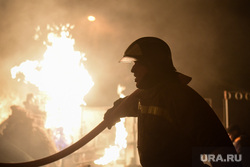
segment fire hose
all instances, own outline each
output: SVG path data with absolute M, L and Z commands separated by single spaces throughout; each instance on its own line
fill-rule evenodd
M 108 126 L 110 121 L 112 121 L 112 119 L 108 119 L 108 120 L 105 119 L 100 123 L 91 131 L 75 143 L 61 151 L 49 156 L 39 159 L 31 161 L 16 163 L 0 163 L 0 166 L 3 167 L 36 167 L 45 165 L 56 161 L 65 157 L 74 152 L 85 145 L 99 134 Z M 135 102 L 135 99 L 140 91 L 138 90 L 137 90 L 134 92 L 120 103 L 118 107 L 115 108 L 112 117 L 117 117 L 119 113 L 115 111 L 121 111 L 125 108 L 127 109 L 126 105 L 127 106 L 131 106 L 132 103 Z
M 94 138 L 100 133 L 107 127 L 107 122 L 105 121 L 103 121 L 98 125 L 91 131 L 78 141 L 70 146 L 59 152 L 52 155 L 48 156 L 44 158 L 39 159 L 32 161 L 16 163 L 0 163 L 0 166 L 3 167 L 36 167 L 41 166 L 54 162 L 67 156 L 80 148 L 86 144 Z

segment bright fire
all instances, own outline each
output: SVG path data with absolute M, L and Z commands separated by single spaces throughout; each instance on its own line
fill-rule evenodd
M 116 130 L 115 145 L 113 146 L 109 146 L 109 148 L 106 148 L 105 151 L 104 156 L 100 158 L 99 159 L 94 161 L 95 164 L 102 165 L 107 165 L 108 163 L 116 161 L 119 157 L 120 156 L 120 152 L 121 150 L 126 148 L 127 146 L 127 141 L 126 139 L 128 134 L 125 127 L 125 118 L 121 118 L 120 120 L 121 120 L 120 122 L 116 123 L 115 128 L 116 126 Z M 125 87 L 124 87 L 119 84 L 117 90 L 117 92 L 120 97 L 120 98 L 124 98 L 126 96 L 121 92 L 125 90 Z
M 13 79 L 16 78 L 21 81 L 17 76 L 21 73 L 25 76 L 23 82 L 35 85 L 39 90 L 40 94 L 46 97 L 46 103 L 44 107 L 47 114 L 47 119 L 45 125 L 46 128 L 63 128 L 63 133 L 69 140 L 69 144 L 73 142 L 72 139 L 77 139 L 79 134 L 79 128 L 81 125 L 81 105 L 86 105 L 83 99 L 84 97 L 89 91 L 94 84 L 91 77 L 86 69 L 84 68 L 83 61 L 86 61 L 85 54 L 79 52 L 74 50 L 75 41 L 69 33 L 69 29 L 73 29 L 74 26 L 68 25 L 56 26 L 47 26 L 47 28 L 50 32 L 47 37 L 47 42 L 44 42 L 47 49 L 43 56 L 43 60 L 39 61 L 33 61 L 27 60 L 19 65 L 12 68 L 11 73 Z M 39 39 L 38 32 L 34 38 Z M 36 31 L 40 31 L 39 27 Z

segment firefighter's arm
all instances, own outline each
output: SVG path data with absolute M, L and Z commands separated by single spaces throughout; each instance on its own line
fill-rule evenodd
M 104 115 L 104 120 L 108 122 L 108 127 L 109 129 L 118 122 L 119 122 L 121 117 L 132 116 L 137 116 L 138 106 L 138 101 L 139 95 L 141 91 L 138 89 L 131 94 L 132 95 L 127 96 L 124 98 L 120 98 L 114 102 L 113 107 L 107 110 L 107 111 Z

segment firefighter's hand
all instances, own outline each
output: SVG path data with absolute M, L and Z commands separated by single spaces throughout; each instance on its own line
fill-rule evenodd
M 112 108 L 108 109 L 106 113 L 104 115 L 104 119 L 107 123 L 108 130 L 109 129 L 113 128 L 111 127 L 113 126 L 118 122 L 120 121 L 120 116 L 115 109 L 119 106 L 119 104 L 125 99 L 119 98 L 121 99 L 116 100 L 114 103 Z

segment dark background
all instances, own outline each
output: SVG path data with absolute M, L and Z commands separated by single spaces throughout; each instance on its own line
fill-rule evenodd
M 230 92 L 232 96 L 230 97 L 232 98 L 228 98 L 227 102 L 228 110 L 228 123 L 229 127 L 237 125 L 240 129 L 242 134 L 250 135 L 249 117 L 250 119 L 250 101 L 248 97 L 250 94 L 247 95 L 243 92 Z M 240 96 L 241 95 L 243 96 Z
M 0 72 L 0 95 L 1 101 L 10 97 L 18 97 L 24 101 L 26 94 L 30 92 L 32 88 L 17 82 L 10 77 L 10 69 L 26 60 L 41 60 L 46 47 L 42 43 L 46 38 L 46 32 L 37 42 L 33 38 L 36 26 L 40 26 L 42 31 L 46 29 L 46 24 L 55 25 L 70 23 L 76 27 L 71 31 L 72 37 L 76 39 L 75 49 L 85 53 L 88 60 L 84 64 L 95 82 L 94 86 L 85 98 L 88 106 L 99 106 L 110 105 L 118 97 L 116 90 L 118 83 L 126 87 L 125 94 L 129 94 L 135 89 L 133 77 L 130 72 L 131 65 L 118 63 L 128 45 L 139 37 L 146 36 L 156 36 L 165 40 L 170 46 L 172 50 L 174 63 L 177 70 L 192 77 L 191 87 L 198 91 L 203 97 L 212 98 L 212 105 L 219 117 L 222 118 L 223 90 L 233 90 L 250 91 L 250 68 L 249 64 L 250 28 L 249 18 L 250 14 L 250 1 L 236 0 L 180 0 L 176 1 L 164 0 L 62 0 L 0 0 Z M 96 17 L 96 22 L 90 22 L 86 19 L 90 14 Z

